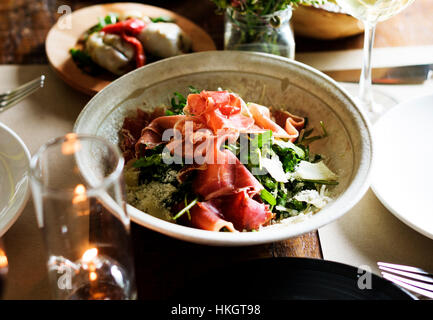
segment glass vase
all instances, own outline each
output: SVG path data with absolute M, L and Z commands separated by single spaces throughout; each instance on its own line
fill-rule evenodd
M 295 55 L 295 44 L 293 30 L 290 22 L 292 15 L 292 8 L 288 7 L 287 9 L 279 11 L 269 15 L 262 16 L 251 14 L 243 14 L 230 8 L 226 10 L 225 17 L 225 22 L 224 45 L 225 50 L 238 50 L 263 52 L 277 55 L 293 59 Z

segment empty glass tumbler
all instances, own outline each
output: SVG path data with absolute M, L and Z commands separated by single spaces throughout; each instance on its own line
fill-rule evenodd
M 123 174 L 124 160 L 116 146 L 99 137 L 71 133 L 52 140 L 43 145 L 31 160 L 31 183 L 38 224 L 43 233 L 48 257 L 47 266 L 54 299 L 106 300 L 135 299 L 136 295 L 134 268 L 130 236 L 130 221 L 126 208 Z

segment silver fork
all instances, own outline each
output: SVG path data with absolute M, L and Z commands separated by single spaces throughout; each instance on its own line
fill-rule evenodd
M 22 85 L 15 89 L 7 91 L 7 92 L 0 94 L 0 112 L 4 111 L 8 109 L 39 89 L 39 88 L 43 87 L 45 79 L 45 75 L 41 75 L 41 76 L 27 83 Z
M 433 299 L 433 275 L 428 272 L 416 267 L 407 266 L 381 262 L 377 262 L 378 266 L 381 271 L 383 277 L 388 280 L 406 289 L 419 294 L 425 297 Z

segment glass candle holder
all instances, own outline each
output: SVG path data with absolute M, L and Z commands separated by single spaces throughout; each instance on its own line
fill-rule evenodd
M 224 49 L 228 50 L 237 50 L 263 52 L 277 55 L 289 58 L 294 59 L 295 55 L 295 45 L 293 29 L 290 22 L 292 15 L 292 8 L 288 7 L 287 9 L 270 14 L 262 16 L 251 14 L 242 14 L 237 11 L 230 8 L 226 9 L 225 18 Z
M 54 139 L 43 145 L 31 160 L 31 185 L 36 212 L 37 222 L 43 233 L 47 252 L 47 263 L 53 298 L 58 299 L 105 300 L 136 299 L 136 294 L 133 259 L 130 238 L 130 220 L 126 210 L 125 193 L 123 179 L 124 160 L 117 147 L 99 137 L 82 135 L 71 134 Z

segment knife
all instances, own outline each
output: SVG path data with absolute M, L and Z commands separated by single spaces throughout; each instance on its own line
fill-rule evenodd
M 433 64 L 422 64 L 418 65 L 390 67 L 376 68 L 372 68 L 372 82 L 376 84 L 418 84 L 422 83 L 433 76 Z M 337 81 L 344 82 L 359 82 L 361 73 L 361 69 L 348 69 L 344 70 L 337 70 L 321 71 Z

